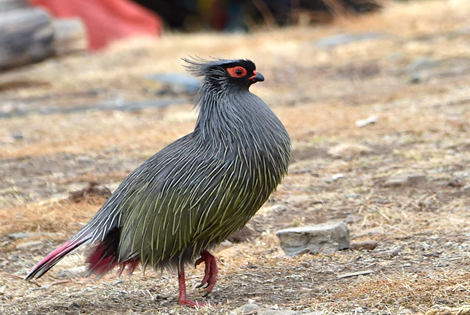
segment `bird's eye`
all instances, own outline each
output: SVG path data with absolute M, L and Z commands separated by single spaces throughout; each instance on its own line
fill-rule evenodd
M 227 68 L 227 73 L 228 71 L 229 75 L 235 78 L 241 78 L 247 75 L 247 71 L 244 67 L 240 66 L 234 66 L 236 67 Z

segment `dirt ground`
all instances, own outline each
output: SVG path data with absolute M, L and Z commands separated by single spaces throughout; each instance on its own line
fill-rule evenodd
M 393 2 L 380 13 L 360 18 L 341 18 L 334 25 L 263 30 L 250 34 L 167 34 L 159 40 L 140 39 L 118 43 L 103 53 L 52 59 L 0 75 L 0 295 L 0 314 L 184 314 L 227 313 L 247 303 L 256 303 L 263 309 L 291 310 L 321 314 L 470 314 L 470 30 L 468 22 L 470 3 L 466 0 Z M 213 306 L 194 310 L 178 306 L 176 272 L 136 271 L 132 277 L 109 274 L 100 279 L 83 276 L 84 251 L 66 258 L 40 280 L 25 283 L 22 279 L 36 262 L 79 229 L 98 209 L 105 197 L 88 193 L 72 202 L 68 194 L 83 188 L 93 181 L 112 189 L 137 165 L 172 141 L 192 130 L 196 116 L 190 96 L 162 92 L 164 86 L 146 78 L 148 74 L 185 71 L 180 56 L 251 58 L 267 80 L 252 87 L 252 91 L 264 99 L 285 124 L 293 140 L 294 160 L 282 185 L 249 224 L 254 233 L 241 243 L 226 242 L 215 250 L 221 271 L 214 293 L 203 299 L 201 290 L 194 289 L 204 270 L 187 267 L 188 294 L 194 299 L 213 302 Z M 282 228 L 320 223 L 330 220 L 343 220 L 349 225 L 352 241 L 374 240 L 379 244 L 374 250 L 348 250 L 287 258 L 281 250 L 274 232 Z M 339 34 L 363 34 L 348 43 L 326 44 L 318 41 Z M 376 122 L 358 128 L 356 122 L 376 115 Z M 346 273 L 365 271 L 366 275 L 341 277 Z

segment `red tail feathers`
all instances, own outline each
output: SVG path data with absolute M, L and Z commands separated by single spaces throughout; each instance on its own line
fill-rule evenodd
M 53 251 L 48 255 L 39 263 L 35 266 L 31 272 L 26 276 L 25 280 L 29 280 L 35 278 L 40 278 L 44 274 L 51 268 L 66 255 L 80 246 L 89 239 L 82 239 L 75 241 L 68 241 L 63 244 L 58 248 Z
M 92 252 L 88 257 L 86 261 L 89 265 L 88 268 L 90 272 L 100 275 L 104 274 L 111 270 L 118 265 L 120 266 L 119 275 L 121 275 L 127 265 L 128 267 L 128 273 L 131 274 L 139 264 L 139 259 L 133 259 L 123 262 L 119 262 L 116 251 L 110 250 L 109 244 L 104 241 L 96 246 Z
M 88 268 L 90 272 L 95 273 L 101 275 L 113 269 L 118 263 L 118 259 L 115 252 L 109 251 L 104 242 L 100 242 L 94 249 L 85 261 L 89 264 Z
M 88 257 L 86 261 L 89 264 L 88 268 L 90 272 L 101 275 L 111 270 L 118 265 L 120 266 L 119 274 L 122 273 L 126 266 L 128 266 L 129 275 L 132 273 L 140 262 L 139 258 L 135 258 L 124 261 L 119 261 L 118 254 L 119 237 L 120 229 L 115 229 L 110 231 L 102 241 L 96 245 Z M 86 238 L 75 241 L 67 241 L 58 248 L 53 251 L 38 264 L 33 269 L 26 277 L 25 280 L 29 280 L 35 278 L 39 278 L 58 262 L 66 255 L 80 246 L 90 239 Z

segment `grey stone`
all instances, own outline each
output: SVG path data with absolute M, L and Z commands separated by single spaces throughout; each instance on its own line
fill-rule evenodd
M 418 83 L 427 80 L 431 75 L 431 70 L 432 70 L 439 66 L 439 64 L 437 61 L 424 57 L 420 57 L 411 62 L 408 66 L 407 71 L 409 78 L 410 83 Z
M 27 238 L 36 236 L 40 236 L 41 234 L 42 233 L 28 232 L 18 232 L 14 233 L 8 234 L 8 237 L 15 240 Z
M 341 45 L 348 44 L 353 42 L 378 39 L 384 38 L 390 36 L 388 34 L 373 32 L 365 32 L 363 33 L 350 34 L 344 33 L 335 35 L 323 38 L 318 40 L 314 42 L 315 45 L 322 48 L 334 48 Z
M 361 128 L 371 124 L 375 124 L 378 120 L 378 116 L 377 115 L 373 115 L 365 119 L 359 120 L 356 121 L 355 124 L 357 127 Z
M 170 92 L 178 94 L 180 93 L 184 93 L 192 95 L 197 93 L 200 86 L 200 81 L 190 76 L 182 74 L 176 73 L 164 73 L 160 74 L 155 74 L 147 75 L 146 78 L 159 82 L 163 84 L 167 87 Z
M 19 141 L 19 140 L 23 140 L 24 139 L 24 135 L 20 132 L 14 132 L 16 133 L 12 133 L 12 135 L 11 135 L 13 139 Z
M 352 272 L 348 273 L 344 273 L 337 276 L 338 279 L 341 279 L 354 277 L 359 276 L 366 275 L 370 274 L 374 272 L 373 270 L 364 270 L 362 271 Z
M 341 179 L 345 178 L 345 175 L 341 173 L 337 174 L 335 174 L 330 177 L 331 178 L 327 178 L 326 177 L 325 182 L 330 183 L 337 181 Z
M 315 254 L 321 251 L 329 252 L 349 248 L 350 242 L 349 230 L 346 224 L 343 222 L 334 221 L 316 225 L 292 228 L 282 230 L 275 232 L 280 241 L 281 247 L 288 256 L 295 256 L 301 254 L 310 252 Z
M 422 175 L 412 174 L 403 174 L 396 176 L 392 177 L 385 181 L 384 186 L 385 187 L 393 187 L 408 186 L 417 185 L 425 182 L 426 180 L 426 176 Z
M 248 304 L 243 305 L 231 311 L 230 314 L 237 315 L 241 315 L 256 314 L 260 308 L 257 304 L 252 303 L 248 303 Z

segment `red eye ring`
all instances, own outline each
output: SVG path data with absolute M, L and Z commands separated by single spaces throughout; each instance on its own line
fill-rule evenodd
M 236 66 L 234 67 L 228 68 L 226 69 L 230 76 L 234 77 L 235 78 L 241 78 L 247 75 L 247 71 L 244 67 L 240 66 Z

